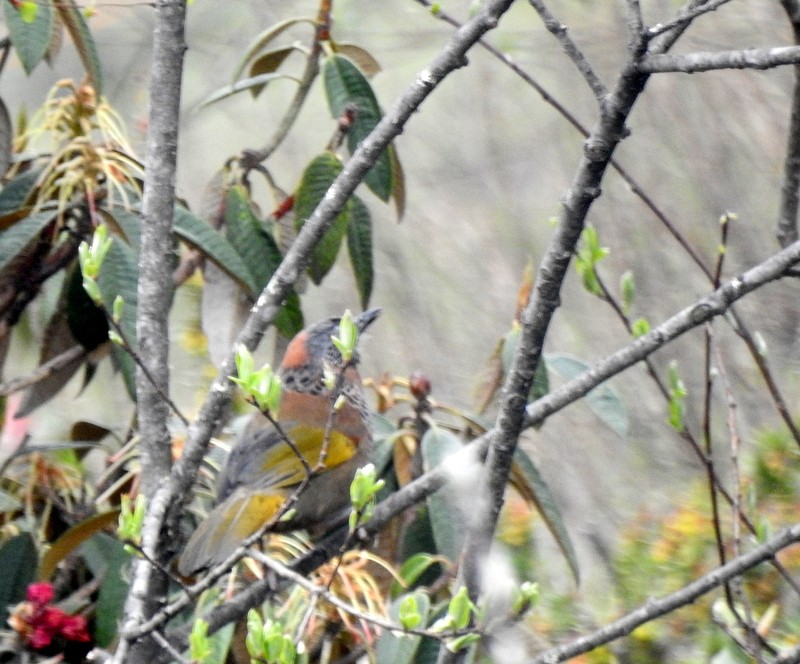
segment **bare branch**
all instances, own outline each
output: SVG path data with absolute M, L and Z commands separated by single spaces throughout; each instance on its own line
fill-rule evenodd
M 88 353 L 83 346 L 77 344 L 52 358 L 38 367 L 28 375 L 12 379 L 4 383 L 0 383 L 0 396 L 5 396 L 29 387 L 47 378 L 61 369 L 74 362 L 83 360 Z
M 156 493 L 169 475 L 171 463 L 171 442 L 168 427 L 169 407 L 161 396 L 169 390 L 169 344 L 168 321 L 173 292 L 172 283 L 173 257 L 172 234 L 175 194 L 175 182 L 183 56 L 185 51 L 184 24 L 186 5 L 185 0 L 160 0 L 156 4 L 153 54 L 150 87 L 149 129 L 145 167 L 146 176 L 142 209 L 142 232 L 139 273 L 137 317 L 137 344 L 146 372 L 139 367 L 136 377 L 142 489 L 150 502 L 142 532 L 142 548 L 147 556 L 162 563 L 171 557 L 173 544 L 164 541 L 160 508 Z M 154 612 L 167 589 L 167 578 L 146 560 L 137 560 L 133 568 L 131 585 L 124 609 L 123 624 L 128 628 L 143 621 Z M 122 663 L 130 656 L 136 661 L 147 661 L 161 648 L 154 641 L 145 640 L 133 645 L 125 638 L 124 629 L 113 661 Z
M 649 40 L 679 27 L 684 28 L 688 26 L 694 19 L 702 15 L 714 11 L 731 0 L 714 0 L 712 1 L 703 3 L 693 8 L 680 13 L 676 18 L 664 23 L 660 23 L 655 25 L 645 32 L 645 38 Z
M 564 51 L 584 78 L 601 106 L 604 102 L 608 91 L 606 87 L 595 73 L 587 59 L 569 35 L 567 26 L 555 18 L 542 0 L 529 0 L 531 5 L 539 15 L 548 31 L 556 37 Z
M 789 64 L 800 65 L 800 46 L 784 46 L 764 49 L 750 49 L 709 52 L 699 52 L 683 55 L 677 55 L 657 54 L 645 56 L 639 64 L 639 71 L 653 73 L 679 72 L 686 73 L 694 73 L 724 69 L 757 69 L 761 70 Z
M 602 645 L 629 634 L 638 627 L 657 618 L 689 604 L 703 595 L 760 564 L 773 558 L 775 554 L 800 540 L 800 524 L 782 531 L 775 537 L 751 552 L 734 559 L 693 582 L 676 592 L 659 599 L 650 600 L 642 606 L 620 619 L 570 643 L 543 652 L 532 659 L 532 664 L 555 664 L 592 650 Z

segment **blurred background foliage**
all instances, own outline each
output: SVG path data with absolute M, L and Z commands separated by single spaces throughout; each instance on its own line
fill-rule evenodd
M 363 343 L 364 376 L 407 376 L 419 370 L 431 381 L 433 398 L 469 413 L 486 397 L 487 362 L 510 329 L 526 267 L 543 253 L 555 214 L 581 153 L 582 139 L 560 115 L 503 65 L 476 47 L 467 66 L 445 82 L 395 142 L 404 173 L 404 214 L 363 191 L 373 225 L 374 274 L 370 302 L 385 309 L 380 324 Z M 539 636 L 556 638 L 598 624 L 715 566 L 703 469 L 677 432 L 667 424 L 667 406 L 640 366 L 612 382 L 630 423 L 623 437 L 582 403 L 552 417 L 541 429 L 525 434 L 524 446 L 549 486 L 584 573 L 577 588 L 543 522 L 524 500 L 510 502 L 501 531 L 521 576 L 542 583 L 542 599 L 531 620 Z M 725 274 L 729 277 L 775 251 L 775 225 L 792 86 L 791 69 L 655 75 L 639 101 L 617 158 L 711 266 L 717 258 L 720 215 L 735 212 L 727 243 Z M 108 362 L 101 362 L 85 389 L 80 375 L 28 420 L 6 421 L 0 448 L 7 455 L 27 432 L 32 444 L 50 446 L 8 463 L 5 513 L 29 518 L 43 540 L 52 542 L 72 524 L 58 523 L 59 508 L 78 516 L 86 500 L 85 472 L 91 473 L 95 504 L 111 509 L 135 481 L 135 461 L 124 445 L 134 408 Z M 212 2 L 196 0 L 189 9 L 177 193 L 191 210 L 206 218 L 208 187 L 233 155 L 264 145 L 285 112 L 294 84 L 276 78 L 255 99 L 246 91 L 205 106 L 204 101 L 227 86 L 253 36 L 292 15 L 315 16 L 317 3 Z M 708 282 L 626 184 L 611 171 L 589 218 L 608 254 L 597 269 L 613 290 L 624 272 L 631 271 L 637 287 L 630 314 L 656 323 L 709 290 Z M 750 509 L 773 528 L 790 521 L 797 502 L 796 449 L 786 440 L 760 377 L 731 329 L 721 322 L 715 332 L 736 400 Z M 369 81 L 384 111 L 445 42 L 452 30 L 413 0 L 377 3 L 366 0 L 342 0 L 333 6 L 335 40 L 366 49 L 382 67 Z M 104 96 L 127 125 L 132 154 L 143 154 L 152 10 L 139 2 L 97 3 L 89 23 L 103 68 Z M 488 39 L 539 81 L 580 120 L 591 124 L 597 102 L 528 5 L 519 1 Z M 575 357 L 589 364 L 627 343 L 629 336 L 610 308 L 586 291 L 576 272 L 567 283 L 544 350 L 551 357 Z M 213 333 L 202 319 L 202 280 L 196 275 L 177 291 L 173 316 L 173 395 L 191 417 L 214 370 L 207 343 Z M 584 661 L 674 661 L 722 653 L 721 632 L 707 624 L 708 605 L 699 603 L 633 635 L 619 652 L 594 653 Z M 791 44 L 791 30 L 779 4 L 743 0 L 696 23 L 680 43 L 680 52 Z M 783 284 L 765 287 L 739 309 L 765 343 L 769 360 L 792 411 L 797 399 L 797 308 Z M 561 0 L 552 7 L 608 84 L 624 58 L 626 42 L 622 4 Z M 267 163 L 278 189 L 291 193 L 337 128 L 318 80 L 291 133 Z M 53 67 L 39 66 L 28 76 L 16 57 L 9 58 L 0 81 L 0 94 L 12 112 L 35 113 L 58 80 L 82 80 L 85 68 L 75 48 L 63 47 Z M 306 321 L 359 306 L 365 292 L 343 251 L 322 285 L 306 284 L 300 296 Z M 33 371 L 59 290 L 45 287 L 15 330 L 3 377 L 4 381 Z M 657 353 L 653 361 L 663 376 L 674 360 L 687 387 L 686 420 L 696 430 L 702 411 L 702 336 L 698 330 Z M 789 643 L 799 628 L 790 619 L 797 598 L 786 599 L 771 571 L 745 579 L 759 612 L 782 606 L 770 629 Z M 275 188 L 254 176 L 251 190 L 257 213 L 275 210 Z M 111 545 L 83 556 L 98 569 L 121 565 L 125 554 Z M 642 7 L 650 24 L 670 18 L 680 3 L 657 0 Z M 297 23 L 279 37 L 283 46 L 308 39 L 308 27 Z M 298 53 L 287 51 L 280 70 L 299 77 L 303 65 Z M 469 1 L 445 0 L 442 9 L 462 18 L 475 8 Z M 728 456 L 724 417 L 714 424 L 723 468 Z M 21 548 L 29 545 L 8 518 L 3 535 Z M 92 447 L 108 433 L 117 440 L 111 458 Z M 261 350 L 270 359 L 282 344 L 272 337 Z M 798 558 L 787 551 L 783 564 L 796 571 Z M 565 378 L 550 370 L 553 385 Z M 72 578 L 61 591 L 80 585 Z

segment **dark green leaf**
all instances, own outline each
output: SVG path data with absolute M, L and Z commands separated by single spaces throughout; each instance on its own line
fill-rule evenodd
M 76 47 L 91 84 L 98 94 L 102 94 L 103 85 L 101 64 L 94 40 L 85 21 L 81 10 L 74 0 L 61 0 L 54 4 Z
M 254 281 L 247 267 L 235 249 L 222 235 L 211 228 L 208 224 L 179 205 L 176 209 L 174 224 L 174 232 L 182 240 L 201 251 L 223 270 L 245 287 L 251 296 L 255 296 L 258 290 Z
M 583 399 L 596 416 L 621 437 L 626 437 L 629 424 L 627 409 L 618 394 L 608 384 L 603 384 L 589 392 Z M 549 369 L 567 381 L 571 380 L 590 369 L 589 365 L 582 360 L 562 354 L 545 355 L 545 360 Z
M 0 620 L 5 626 L 8 615 L 8 608 L 25 599 L 27 586 L 34 581 L 37 565 L 37 552 L 34 541 L 29 533 L 25 532 L 8 539 L 0 549 L 0 568 L 2 572 L 0 576 Z
M 65 286 L 66 306 L 66 320 L 72 337 L 88 351 L 93 350 L 103 343 L 108 342 L 108 323 L 104 312 L 91 299 L 83 287 L 83 277 L 79 266 L 76 262 L 70 271 Z
M 335 54 L 326 60 L 323 67 L 323 77 L 330 110 L 333 117 L 339 118 L 349 105 L 356 106 L 357 114 L 348 132 L 348 147 L 352 154 L 360 143 L 368 136 L 382 118 L 382 113 L 369 82 L 362 72 L 346 57 Z M 388 149 L 382 152 L 365 178 L 365 183 L 382 201 L 388 201 L 392 194 L 393 186 L 391 158 Z
M 372 221 L 368 208 L 356 195 L 350 200 L 350 213 L 348 221 L 347 236 L 348 251 L 363 309 L 367 309 L 368 307 L 373 285 Z
M 10 213 L 15 212 L 24 207 L 31 196 L 42 169 L 32 169 L 19 174 L 6 184 L 0 193 L 0 216 L 4 216 Z
M 13 139 L 14 138 L 13 127 L 9 112 L 3 100 L 0 97 L 0 176 L 5 174 L 10 164 L 11 158 Z
M 133 349 L 137 349 L 136 334 L 136 316 L 138 297 L 138 263 L 136 255 L 129 246 L 117 238 L 113 242 L 100 270 L 98 283 L 106 310 L 110 312 L 113 310 L 113 303 L 118 294 L 124 301 L 123 315 L 120 324 L 126 341 Z M 111 348 L 115 364 L 121 371 L 130 397 L 135 400 L 135 363 L 128 352 L 115 344 Z
M 332 152 L 324 152 L 313 160 L 305 170 L 295 197 L 295 223 L 298 230 L 312 214 L 319 204 L 327 191 L 342 169 L 341 163 Z M 319 284 L 334 264 L 348 225 L 347 207 L 325 232 L 312 254 L 308 272 L 315 284 Z
M 0 232 L 0 270 L 6 267 L 21 251 L 27 247 L 54 218 L 56 214 L 55 210 L 49 209 L 28 216 L 4 231 Z
M 411 664 L 416 661 L 415 656 L 422 637 L 413 635 L 397 635 L 387 629 L 382 634 L 376 646 L 376 661 L 382 664 Z M 412 593 L 416 599 L 418 610 L 422 620 L 419 626 L 420 630 L 427 627 L 430 610 L 430 600 L 427 594 L 421 591 Z M 399 607 L 404 597 L 399 597 L 392 604 L 389 611 L 389 616 L 393 623 L 399 624 Z
M 515 478 L 521 480 L 525 485 L 528 491 L 520 490 L 523 497 L 533 502 L 562 552 L 577 583 L 581 580 L 576 554 L 567 530 L 555 501 L 545 481 L 527 454 L 518 447 L 514 454 L 514 464 L 513 471 Z
M 228 188 L 224 198 L 224 214 L 226 238 L 238 253 L 248 269 L 259 292 L 264 288 L 280 264 L 282 256 L 272 236 L 265 231 L 253 211 L 249 197 L 244 187 L 238 185 Z M 284 305 L 275 320 L 275 325 L 281 334 L 288 338 L 292 337 L 302 329 L 304 323 L 299 298 L 293 290 L 285 301 Z
M 445 485 L 426 499 L 433 535 L 438 553 L 454 563 L 458 561 L 463 545 L 466 527 L 461 510 L 462 501 L 455 486 L 449 480 Z M 424 472 L 427 472 L 441 464 L 446 458 L 462 449 L 461 441 L 452 433 L 441 428 L 431 427 L 421 439 L 421 448 Z
M 16 7 L 10 2 L 3 2 L 5 20 L 13 46 L 28 76 L 44 57 L 50 43 L 53 18 L 53 5 L 49 2 L 38 3 L 36 15 L 32 22 L 25 21 Z
M 108 647 L 118 635 L 123 606 L 128 592 L 127 576 L 124 572 L 131 558 L 120 542 L 110 536 L 99 534 L 91 542 L 97 544 L 96 549 L 101 553 L 104 559 L 103 573 L 103 581 L 98 595 L 94 634 L 98 647 Z

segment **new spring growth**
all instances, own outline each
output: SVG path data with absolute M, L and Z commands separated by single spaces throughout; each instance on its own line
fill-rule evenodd
M 138 545 L 141 538 L 141 532 L 146 509 L 146 498 L 141 494 L 137 495 L 135 501 L 131 501 L 129 494 L 123 494 L 121 498 L 121 506 L 117 529 L 119 540 L 131 542 Z
M 435 622 L 430 631 L 437 633 L 441 633 L 446 631 L 463 629 L 467 627 L 474 612 L 476 612 L 476 608 L 468 596 L 466 587 L 462 585 L 449 602 L 447 614 Z
M 398 607 L 398 617 L 400 625 L 406 630 L 414 629 L 420 625 L 422 618 L 419 609 L 417 598 L 414 594 L 407 594 L 401 601 Z
M 352 359 L 358 340 L 358 329 L 354 321 L 349 309 L 344 312 L 340 320 L 339 327 L 339 336 L 331 335 L 331 341 L 340 353 L 345 364 Z
M 684 402 L 687 395 L 687 391 L 685 385 L 679 375 L 678 370 L 677 362 L 673 360 L 669 365 L 668 374 L 669 408 L 669 415 L 668 422 L 677 432 L 682 432 L 684 428 Z
M 246 347 L 240 345 L 236 352 L 235 360 L 238 377 L 231 377 L 230 380 L 237 384 L 247 400 L 253 403 L 263 412 L 276 412 L 280 404 L 281 392 L 281 380 L 268 364 L 257 370 L 254 369 L 254 361 L 252 355 Z
M 83 287 L 93 302 L 98 305 L 102 305 L 102 296 L 96 280 L 98 276 L 103 262 L 112 242 L 112 238 L 108 237 L 108 231 L 106 225 L 99 225 L 93 235 L 91 245 L 84 241 L 79 245 L 78 250 L 79 263 L 83 278 Z
M 517 591 L 512 608 L 512 614 L 516 617 L 520 617 L 527 613 L 538 601 L 539 597 L 539 587 L 537 583 L 526 581 L 521 584 Z
M 190 657 L 192 662 L 204 662 L 213 653 L 211 643 L 208 636 L 208 623 L 200 617 L 194 623 L 189 638 L 189 647 Z
M 297 658 L 297 651 L 292 640 L 284 631 L 283 625 L 279 622 L 268 619 L 263 622 L 257 610 L 252 609 L 248 612 L 247 621 L 247 629 L 246 644 L 248 652 L 253 660 L 270 664 L 293 664 Z
M 349 519 L 350 530 L 354 531 L 358 525 L 370 517 L 374 508 L 376 496 L 385 483 L 383 479 L 377 479 L 377 473 L 374 464 L 369 464 L 358 469 L 350 486 L 350 494 L 352 509 Z

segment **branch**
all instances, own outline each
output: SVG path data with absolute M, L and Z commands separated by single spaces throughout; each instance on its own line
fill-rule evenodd
M 800 64 L 800 46 L 784 46 L 764 49 L 748 49 L 725 51 L 699 52 L 683 55 L 654 54 L 644 57 L 638 66 L 640 72 L 663 73 L 672 72 L 693 73 L 725 69 L 767 69 L 779 66 L 793 64 Z
M 467 535 L 462 557 L 462 578 L 474 602 L 481 593 L 481 569 L 487 557 L 496 526 L 520 433 L 527 426 L 525 406 L 550 322 L 560 302 L 560 291 L 591 205 L 600 194 L 600 186 L 616 146 L 627 134 L 625 124 L 635 101 L 643 90 L 649 75 L 638 71 L 635 64 L 640 48 L 633 48 L 630 62 L 623 69 L 611 94 L 605 99 L 598 125 L 584 144 L 584 155 L 570 187 L 565 195 L 556 231 L 540 263 L 533 292 L 521 318 L 522 329 L 503 391 L 503 396 L 481 482 L 482 499 L 487 503 L 478 508 L 475 520 Z M 439 661 L 457 661 L 464 656 L 463 652 L 458 655 L 443 655 Z
M 568 644 L 550 649 L 533 658 L 532 664 L 555 664 L 590 651 L 599 646 L 629 634 L 639 626 L 669 613 L 694 601 L 703 595 L 760 564 L 773 558 L 777 552 L 800 541 L 800 524 L 781 531 L 777 536 L 747 554 L 734 559 L 693 582 L 676 592 L 659 599 L 649 600 L 642 606 L 616 621 L 599 629 L 593 633 L 577 639 Z
M 556 37 L 564 51 L 585 79 L 601 107 L 605 100 L 608 91 L 606 87 L 595 73 L 587 59 L 569 35 L 567 26 L 556 19 L 551 13 L 542 0 L 529 0 L 530 4 L 540 16 L 547 30 Z
M 173 293 L 172 282 L 173 256 L 172 229 L 175 195 L 175 182 L 183 56 L 186 48 L 184 41 L 185 0 L 158 0 L 156 10 L 150 88 L 149 128 L 142 213 L 142 234 L 140 255 L 136 333 L 140 356 L 147 367 L 148 376 L 140 367 L 136 374 L 136 383 L 142 490 L 150 502 L 142 533 L 142 548 L 147 556 L 162 563 L 172 556 L 172 546 L 165 541 L 157 491 L 169 474 L 171 463 L 171 442 L 167 423 L 170 410 L 161 395 L 169 390 L 168 319 Z M 120 638 L 114 661 L 147 661 L 161 648 L 151 640 L 140 641 L 131 653 L 131 643 L 125 636 L 126 631 L 153 613 L 167 590 L 167 578 L 146 560 L 137 560 L 132 571 L 130 590 L 126 599 Z
M 0 396 L 6 396 L 31 386 L 47 378 L 72 363 L 82 361 L 88 354 L 85 348 L 78 343 L 52 358 L 38 367 L 28 375 L 15 378 L 0 384 Z
M 782 247 L 798 239 L 798 210 L 800 206 L 800 68 L 795 67 L 795 79 L 787 145 L 787 152 L 784 163 L 784 174 L 781 190 L 781 200 L 779 216 L 777 227 L 777 239 Z M 793 29 L 795 43 L 800 45 L 800 2 L 796 0 L 780 0 L 786 12 Z

